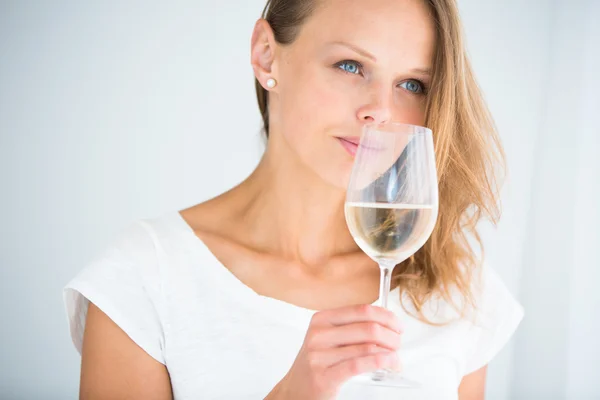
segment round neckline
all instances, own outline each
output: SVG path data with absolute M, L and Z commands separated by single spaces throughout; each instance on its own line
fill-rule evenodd
M 315 313 L 321 311 L 303 307 L 280 299 L 259 294 L 254 290 L 243 282 L 237 277 L 224 265 L 219 260 L 203 241 L 196 235 L 193 229 L 183 217 L 179 211 L 175 211 L 173 217 L 177 224 L 181 226 L 190 243 L 193 248 L 198 250 L 204 259 L 208 259 L 219 268 L 215 268 L 221 279 L 229 283 L 229 286 L 239 288 L 232 296 L 238 300 L 246 303 L 249 301 L 259 302 L 270 307 L 268 309 L 259 305 L 256 308 L 271 318 L 275 318 L 279 321 L 284 320 L 297 326 L 300 325 L 305 328 L 310 319 Z M 389 293 L 392 295 L 398 292 L 399 288 L 395 288 Z M 378 299 L 370 305 L 376 305 L 380 299 Z

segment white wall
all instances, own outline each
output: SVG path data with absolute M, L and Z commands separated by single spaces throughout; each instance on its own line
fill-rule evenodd
M 487 259 L 504 280 L 513 294 L 518 295 L 527 227 L 537 136 L 542 124 L 544 100 L 548 78 L 548 63 L 551 47 L 550 38 L 552 1 L 540 0 L 523 2 L 519 0 L 491 1 L 461 0 L 459 4 L 464 22 L 468 45 L 474 68 L 501 135 L 507 158 L 508 173 L 502 193 L 503 216 L 496 230 L 486 223 L 480 225 Z M 508 345 L 489 366 L 486 398 L 490 400 L 511 399 L 510 390 L 512 380 L 511 371 L 514 339 Z
M 2 326 L 0 344 L 4 360 L 0 365 L 0 399 L 73 399 L 77 397 L 79 359 L 69 341 L 60 288 L 128 221 L 182 208 L 223 191 L 245 177 L 258 160 L 262 148 L 249 57 L 250 31 L 263 6 L 263 0 L 148 2 L 79 2 L 63 0 L 54 2 L 1 2 L 0 9 L 0 163 L 2 217 L 0 287 Z M 483 226 L 489 259 L 514 293 L 518 293 L 527 243 L 527 230 L 539 140 L 547 113 L 545 99 L 548 95 L 554 1 L 503 1 L 461 0 L 460 5 L 475 69 L 503 136 L 511 175 L 503 193 L 505 215 L 497 231 Z M 507 348 L 490 367 L 488 399 L 509 399 L 515 380 L 511 347 Z M 562 375 L 563 381 L 577 387 L 576 378 Z
M 188 206 L 224 190 L 246 176 L 260 156 L 259 117 L 254 104 L 252 71 L 249 65 L 249 45 L 252 26 L 262 9 L 262 1 L 184 1 L 174 2 L 64 1 L 0 2 L 0 171 L 2 215 L 0 289 L 2 324 L 1 332 L 0 399 L 73 399 L 77 397 L 79 359 L 70 342 L 60 289 L 126 221 Z
M 581 132 L 577 167 L 578 171 L 576 200 L 574 205 L 575 215 L 573 260 L 570 287 L 572 298 L 570 302 L 571 312 L 569 316 L 569 340 L 567 346 L 567 360 L 568 370 L 566 392 L 569 399 L 585 399 L 600 398 L 600 383 L 598 379 L 600 368 L 600 292 L 596 289 L 600 278 L 600 128 L 598 122 L 598 115 L 600 111 L 600 79 L 598 75 L 600 68 L 600 26 L 597 22 L 597 18 L 600 14 L 600 2 L 588 2 L 583 18 L 586 22 L 581 30 L 588 55 L 581 62 L 581 80 L 586 88 L 585 94 L 578 103 L 582 124 L 576 128 Z
M 522 268 L 521 298 L 529 314 L 517 336 L 513 373 L 512 399 L 600 399 L 600 342 L 597 337 L 600 330 L 600 294 L 596 286 L 600 279 L 600 259 L 598 251 L 600 244 L 600 164 L 597 157 L 600 152 L 600 126 L 597 121 L 600 104 L 598 97 L 600 90 L 600 32 L 597 21 L 600 10 L 600 3 L 592 0 L 559 0 L 553 10 L 551 37 L 552 43 L 548 84 L 546 89 L 543 122 L 536 141 L 536 166 L 532 188 L 533 192 L 526 245 L 528 249 Z

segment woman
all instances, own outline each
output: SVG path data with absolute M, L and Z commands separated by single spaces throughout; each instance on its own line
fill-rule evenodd
M 434 399 L 483 399 L 487 364 L 511 336 L 522 317 L 522 310 L 493 272 L 483 267 L 465 240 L 481 216 L 495 217 L 496 202 L 492 172 L 502 154 L 491 122 L 472 75 L 463 47 L 455 0 L 271 0 L 255 26 L 252 37 L 251 59 L 268 145 L 259 166 L 244 182 L 218 197 L 186 209 L 132 224 L 92 263 L 67 286 L 65 295 L 74 343 L 82 354 L 81 399 L 181 399 L 204 398 L 332 399 L 338 396 L 351 376 L 381 368 L 400 368 L 423 384 Z M 379 271 L 376 264 L 361 252 L 348 232 L 343 213 L 345 190 L 353 160 L 351 148 L 365 123 L 395 121 L 431 127 L 434 133 L 440 190 L 440 214 L 431 239 L 412 258 L 395 268 L 391 312 L 372 305 L 378 298 Z M 453 316 L 457 316 L 441 322 L 436 316 Z

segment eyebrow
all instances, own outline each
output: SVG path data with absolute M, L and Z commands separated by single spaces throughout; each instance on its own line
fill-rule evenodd
M 357 46 L 347 42 L 341 41 L 330 42 L 330 45 L 336 45 L 345 47 L 375 62 L 377 61 L 377 58 L 373 55 L 365 50 Z M 415 68 L 408 71 L 410 72 L 419 74 L 427 76 L 431 76 L 431 70 L 428 68 Z
M 410 72 L 418 74 L 427 76 L 431 76 L 432 74 L 430 69 L 426 68 L 425 69 L 419 68 L 415 68 L 408 71 Z
M 370 59 L 375 62 L 377 61 L 376 57 L 365 50 L 359 47 L 349 43 L 341 41 L 336 41 L 329 43 L 332 45 L 336 45 L 345 47 L 350 49 L 366 58 Z

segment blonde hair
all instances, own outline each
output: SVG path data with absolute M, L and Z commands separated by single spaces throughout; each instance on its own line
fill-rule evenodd
M 439 295 L 464 315 L 468 306 L 476 306 L 470 283 L 480 260 L 469 242 L 470 235 L 483 255 L 483 246 L 475 225 L 483 218 L 487 218 L 495 224 L 501 215 L 498 200 L 499 174 L 504 170 L 504 155 L 494 123 L 475 79 L 464 45 L 462 27 L 456 0 L 424 0 L 429 7 L 436 29 L 436 45 L 431 86 L 428 94 L 425 125 L 434 131 L 434 138 L 440 194 L 439 214 L 436 226 L 429 240 L 414 256 L 394 268 L 392 280 L 393 287 L 399 286 L 401 297 L 406 294 L 415 308 L 417 318 L 433 324 L 423 313 L 423 307 L 433 295 Z M 262 15 L 273 29 L 276 42 L 288 45 L 294 41 L 302 24 L 314 12 L 318 0 L 268 0 Z M 265 136 L 269 135 L 268 112 L 268 92 L 256 81 L 257 98 L 264 125 Z M 460 308 L 453 294 L 455 288 L 462 296 Z

